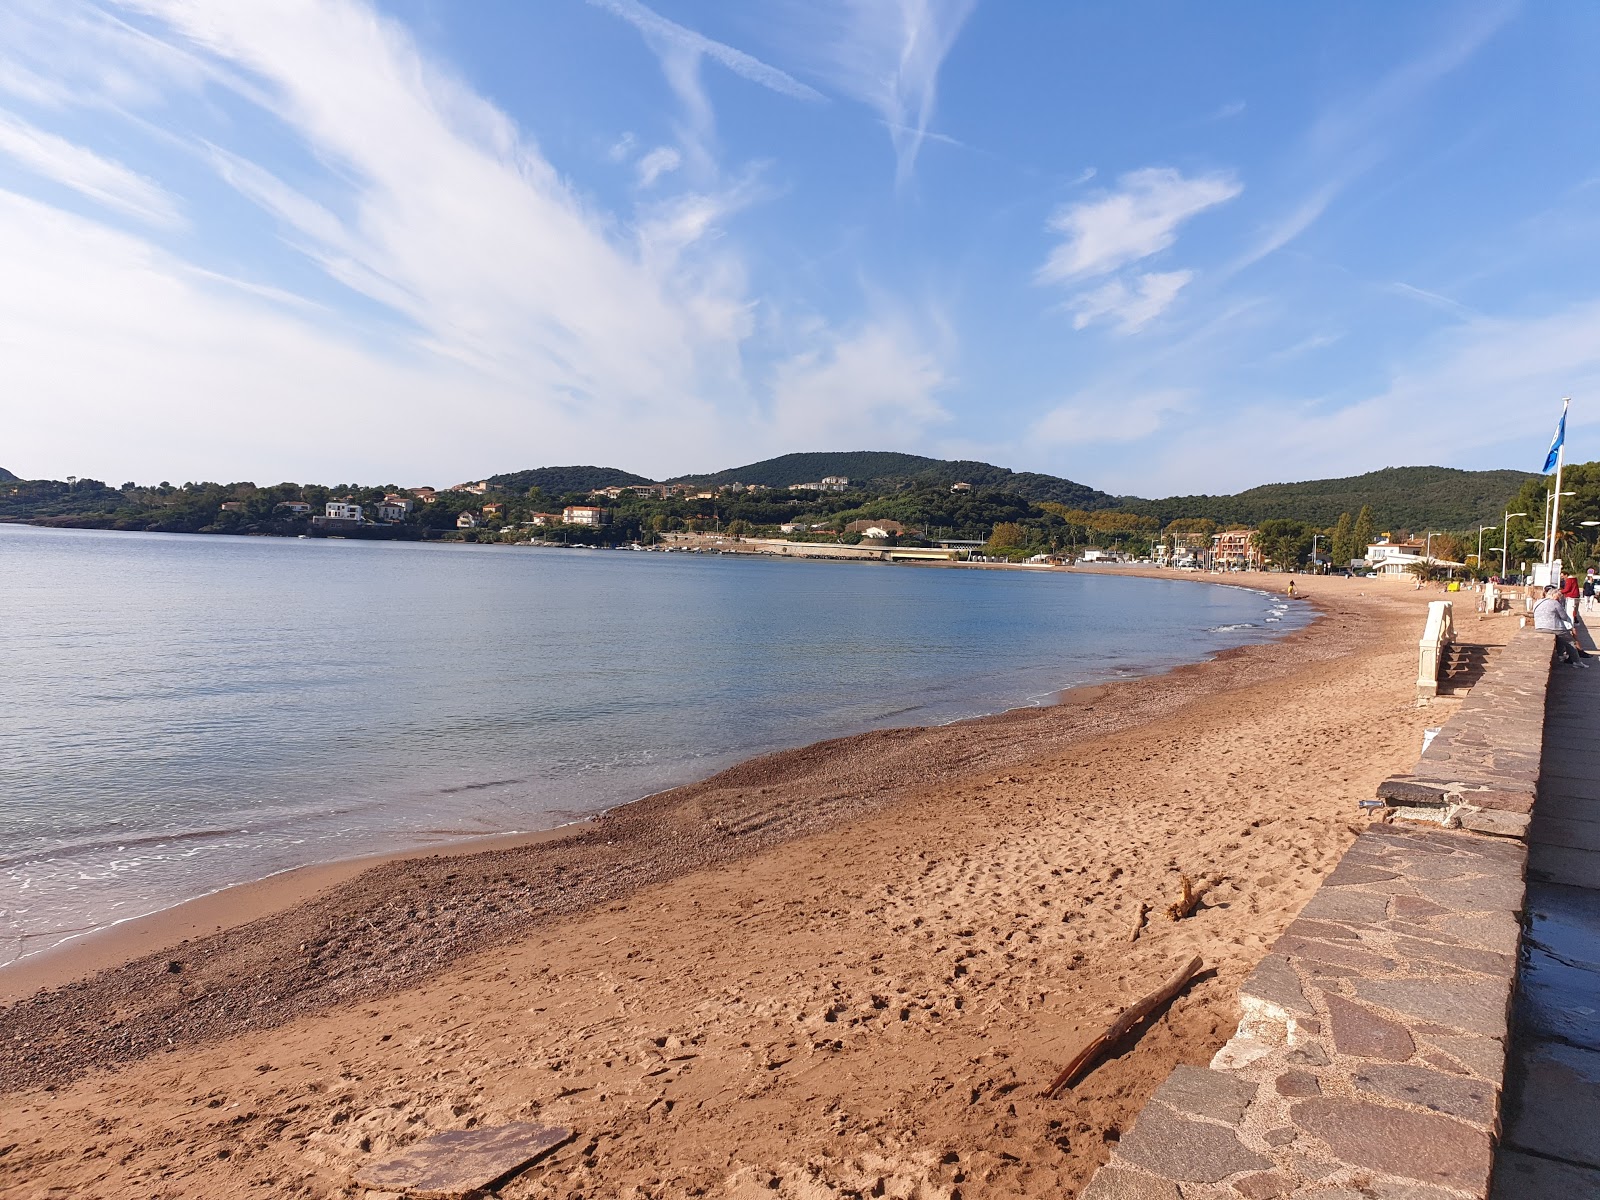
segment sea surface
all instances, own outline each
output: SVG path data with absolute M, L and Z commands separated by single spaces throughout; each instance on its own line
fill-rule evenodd
M 0 525 L 0 964 L 97 928 L 298 866 L 497 833 L 546 829 L 697 778 L 754 754 L 878 727 L 942 723 L 1054 699 L 1063 688 L 1200 660 L 1225 648 L 1270 639 L 1309 619 L 1304 608 L 1252 589 L 1094 575 L 939 569 L 707 555 L 74 531 Z

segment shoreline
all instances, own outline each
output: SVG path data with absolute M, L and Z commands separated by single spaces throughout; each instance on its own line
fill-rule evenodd
M 310 864 L 244 881 L 141 915 L 104 925 L 0 965 L 0 1009 L 39 992 L 80 981 L 98 973 L 287 911 L 375 868 L 394 863 L 517 849 L 577 835 L 593 822 L 619 810 L 701 785 L 729 771 L 780 755 L 805 755 L 836 742 L 875 732 L 932 730 L 1005 719 L 1013 714 L 1080 703 L 1108 688 L 1159 679 L 1174 672 L 1214 662 L 1246 648 L 1278 644 L 1308 633 L 1325 614 L 1315 602 L 1307 602 L 1313 613 L 1306 624 L 1261 641 L 1211 651 L 1205 657 L 1137 674 L 1112 676 L 1057 691 L 1048 703 L 1028 703 L 939 724 L 868 729 L 744 757 L 700 780 L 622 802 L 551 830 L 492 834 Z M 1179 572 L 1150 567 L 1068 568 L 1002 563 L 911 563 L 898 565 L 1041 571 L 1081 570 L 1089 575 L 1187 581 L 1274 595 L 1268 588 L 1222 574 Z
M 586 821 L 580 820 L 543 831 L 486 835 L 449 843 L 358 856 L 295 867 L 257 879 L 242 881 L 143 915 L 116 921 L 0 965 L 0 1009 L 43 990 L 53 989 L 162 951 L 171 951 L 194 940 L 289 910 L 378 866 L 418 858 L 460 856 L 538 844 L 572 836 Z

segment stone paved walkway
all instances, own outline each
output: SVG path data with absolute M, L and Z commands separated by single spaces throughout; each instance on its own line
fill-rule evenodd
M 1496 1157 L 1494 1200 L 1572 1200 L 1600 1198 L 1600 658 L 1586 670 L 1555 666 L 1549 686 L 1541 781 L 1528 838 L 1528 927 L 1509 1058 L 1502 1140 Z

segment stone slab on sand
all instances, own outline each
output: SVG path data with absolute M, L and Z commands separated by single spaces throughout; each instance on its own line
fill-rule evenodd
M 569 1129 L 517 1122 L 496 1127 L 449 1131 L 429 1137 L 384 1160 L 363 1166 L 354 1175 L 356 1185 L 370 1190 L 400 1192 L 420 1200 L 457 1200 L 488 1188 L 528 1166 L 572 1136 Z

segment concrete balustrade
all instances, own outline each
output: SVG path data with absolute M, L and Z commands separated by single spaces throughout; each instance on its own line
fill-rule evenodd
M 1429 603 L 1427 623 L 1419 643 L 1419 668 L 1417 684 L 1419 703 L 1437 695 L 1446 649 L 1454 642 L 1453 605 L 1451 601 L 1433 601 Z

